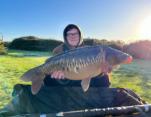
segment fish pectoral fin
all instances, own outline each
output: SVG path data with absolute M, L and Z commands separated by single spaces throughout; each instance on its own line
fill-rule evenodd
M 32 81 L 31 91 L 33 95 L 37 94 L 38 93 L 40 89 L 44 84 L 43 80 L 38 80 L 33 82 Z
M 91 78 L 87 78 L 87 79 L 82 80 L 81 83 L 82 88 L 85 93 L 88 89 L 90 84 L 90 82 Z

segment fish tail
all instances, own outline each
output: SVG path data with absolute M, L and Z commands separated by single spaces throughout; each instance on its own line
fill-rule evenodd
M 41 87 L 44 83 L 43 84 L 43 80 L 45 77 L 45 73 L 41 71 L 43 70 L 40 69 L 40 66 L 39 66 L 35 68 L 33 68 L 24 73 L 22 77 L 21 76 L 21 80 L 22 80 L 26 82 L 31 81 L 32 83 L 31 89 L 32 93 L 33 94 L 37 94 L 39 91 Z

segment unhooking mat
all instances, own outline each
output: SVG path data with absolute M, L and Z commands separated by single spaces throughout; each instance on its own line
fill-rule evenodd
M 43 86 L 38 94 L 34 95 L 32 95 L 30 85 L 29 85 L 18 84 L 14 86 L 14 89 L 12 94 L 13 98 L 11 102 L 2 109 L 0 111 L 0 117 L 6 117 L 10 115 L 26 114 L 31 113 L 29 114 L 40 113 L 56 113 L 62 111 L 69 111 L 85 109 L 100 108 L 102 108 L 120 106 L 143 104 L 141 100 L 135 93 L 130 90 L 119 88 L 110 88 L 94 87 L 90 87 L 87 92 L 83 92 L 82 88 L 78 86 L 71 87 L 63 86 L 50 86 L 52 87 Z

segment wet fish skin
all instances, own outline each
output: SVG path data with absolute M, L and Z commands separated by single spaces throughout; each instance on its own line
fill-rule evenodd
M 32 83 L 32 93 L 35 94 L 39 91 L 43 83 L 43 81 L 45 77 L 45 75 L 50 74 L 55 71 L 56 71 L 60 70 L 64 72 L 66 78 L 72 80 L 82 80 L 81 84 L 83 88 L 84 91 L 86 91 L 90 85 L 86 83 L 89 83 L 91 78 L 98 75 L 103 72 L 111 72 L 112 68 L 123 63 L 125 63 L 132 58 L 131 56 L 123 52 L 112 48 L 107 46 L 99 45 L 95 45 L 97 46 L 87 46 L 81 47 L 71 50 L 68 51 L 64 53 L 59 54 L 55 56 L 48 58 L 45 63 L 41 65 L 31 69 L 29 71 L 25 72 L 21 78 L 22 80 L 27 81 L 31 81 Z

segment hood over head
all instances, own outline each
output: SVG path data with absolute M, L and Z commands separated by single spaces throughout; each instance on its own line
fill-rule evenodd
M 72 48 L 69 44 L 66 37 L 67 36 L 67 32 L 72 29 L 77 29 L 79 33 L 80 39 L 78 45 L 75 47 L 81 46 L 83 42 L 83 40 L 80 28 L 76 25 L 74 24 L 68 24 L 65 28 L 63 32 L 63 36 L 65 45 L 69 48 Z

